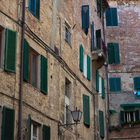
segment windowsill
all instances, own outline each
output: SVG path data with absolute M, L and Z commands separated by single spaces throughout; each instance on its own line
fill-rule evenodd
M 119 26 L 106 26 L 107 29 L 115 28 L 119 28 L 121 26 L 117 25 Z

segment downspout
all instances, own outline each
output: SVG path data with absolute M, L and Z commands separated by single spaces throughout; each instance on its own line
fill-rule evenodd
M 108 72 L 108 62 L 106 61 L 104 65 L 105 69 L 106 84 L 106 92 L 107 90 L 106 98 L 107 96 L 106 103 L 106 108 L 105 106 L 106 110 L 106 123 L 107 137 L 106 135 L 107 139 L 108 140 L 109 140 L 109 129 L 110 123 L 109 108 L 109 87 Z M 104 42 L 106 46 L 106 39 L 105 26 L 104 22 L 105 18 L 105 15 L 103 14 L 102 24 L 103 26 L 103 30 Z M 106 55 L 106 60 L 107 58 L 107 53 Z
M 27 0 L 23 0 L 22 3 L 22 12 L 21 27 L 21 46 L 20 61 L 20 74 L 19 89 L 19 105 L 18 120 L 18 140 L 23 140 L 22 127 L 22 115 L 23 101 L 22 102 L 23 98 L 23 58 L 24 44 L 25 28 L 25 9 L 26 5 L 25 1 Z

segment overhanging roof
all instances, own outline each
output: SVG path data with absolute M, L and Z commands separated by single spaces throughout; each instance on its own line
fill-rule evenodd
M 134 108 L 140 108 L 140 103 L 130 103 L 128 104 L 121 104 L 120 106 L 125 109 Z

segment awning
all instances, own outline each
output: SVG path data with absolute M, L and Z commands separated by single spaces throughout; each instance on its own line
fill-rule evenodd
M 129 109 L 136 108 L 140 108 L 140 103 L 131 103 L 127 104 L 121 104 L 120 106 L 124 109 Z

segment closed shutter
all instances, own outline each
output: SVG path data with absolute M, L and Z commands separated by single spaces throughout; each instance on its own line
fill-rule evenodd
M 121 79 L 119 78 L 109 78 L 110 90 L 112 92 L 117 92 L 121 91 Z
M 82 8 L 82 29 L 84 30 L 85 34 L 88 34 L 88 30 L 90 21 L 88 20 L 90 20 L 89 17 L 89 5 L 83 5 Z
M 108 43 L 108 62 L 109 64 L 113 64 L 115 62 L 114 57 L 115 56 L 114 51 L 114 47 L 113 43 Z
M 106 26 L 112 26 L 112 21 L 111 18 L 112 20 L 111 15 L 111 9 L 109 7 L 106 11 Z
M 99 111 L 99 124 L 100 132 L 99 130 L 100 134 L 100 137 L 103 138 L 104 138 L 104 115 L 103 111 Z
M 84 63 L 84 50 L 82 45 L 80 45 L 80 55 L 79 60 L 80 58 L 79 62 L 80 61 L 79 65 L 81 73 L 82 71 L 83 73 Z
M 94 23 L 92 21 L 91 30 L 91 50 L 92 52 L 95 48 L 94 39 Z
M 42 93 L 47 94 L 48 90 L 48 63 L 47 59 L 43 56 L 41 56 L 41 92 L 44 92 Z
M 140 117 L 139 110 L 136 110 L 135 114 L 136 120 L 136 121 L 140 121 Z
M 5 45 L 5 61 L 4 68 L 6 71 L 15 73 L 16 71 L 16 53 L 17 39 L 17 33 L 14 31 L 7 29 L 6 30 Z
M 51 135 L 50 134 L 50 127 L 45 125 L 43 125 L 43 140 L 50 140 Z
M 117 8 L 108 8 L 106 11 L 106 26 L 118 26 L 118 21 L 117 12 Z
M 90 100 L 89 96 L 85 95 L 83 95 L 83 111 L 84 115 L 83 113 L 84 117 L 84 123 L 88 128 L 90 125 Z
M 29 56 L 30 48 L 28 43 L 25 39 L 24 41 L 24 47 L 23 60 L 23 79 L 27 82 L 29 82 Z
M 36 16 L 39 20 L 40 18 L 40 0 L 36 0 Z
M 91 78 L 91 60 L 90 56 L 87 56 L 87 78 L 90 82 Z
M 124 111 L 120 111 L 120 122 L 122 126 L 125 122 L 124 117 Z
M 119 48 L 119 44 L 117 43 L 113 43 L 114 47 L 114 50 L 115 62 L 113 63 L 118 64 L 120 63 L 120 57 Z
M 3 111 L 2 116 L 3 114 L 2 119 L 2 133 L 1 140 L 14 140 L 14 125 L 15 115 L 15 111 L 12 109 L 8 109 L 10 108 L 3 107 Z
M 104 79 L 102 77 L 102 98 L 105 99 L 105 88 Z
M 96 91 L 99 92 L 99 72 L 100 71 L 96 70 Z
M 36 16 L 36 0 L 29 0 L 29 9 L 31 13 L 35 16 Z
M 134 90 L 140 90 L 140 77 L 135 77 L 134 80 Z

